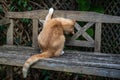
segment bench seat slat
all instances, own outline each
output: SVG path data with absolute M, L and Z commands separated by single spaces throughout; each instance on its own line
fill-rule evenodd
M 62 71 L 78 73 L 94 75 L 109 77 L 111 77 L 120 78 L 120 57 L 119 59 L 120 55 L 118 54 L 109 54 L 101 53 L 103 54 L 92 52 L 86 52 L 72 51 L 66 50 L 64 55 L 63 55 L 59 57 L 48 58 L 41 60 L 31 67 L 36 68 L 37 68 L 53 70 Z M 21 47 L 3 46 L 5 47 L 0 47 L 0 64 L 3 64 L 17 66 L 23 66 L 24 63 L 27 58 L 34 54 L 39 53 L 39 49 L 36 49 L 28 47 Z

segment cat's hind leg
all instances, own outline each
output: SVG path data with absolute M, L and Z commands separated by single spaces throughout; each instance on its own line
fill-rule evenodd
M 54 54 L 54 56 L 58 56 L 62 55 L 62 49 L 58 49 Z

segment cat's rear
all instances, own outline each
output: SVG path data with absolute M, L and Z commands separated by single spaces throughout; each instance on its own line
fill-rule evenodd
M 39 43 L 41 48 L 42 48 L 43 51 L 50 50 L 48 49 L 52 50 L 52 49 L 56 51 L 56 47 L 57 47 L 60 45 L 59 43 L 58 46 L 56 44 L 56 46 L 55 45 L 60 39 L 61 41 L 61 36 L 63 36 L 63 30 L 62 26 L 60 22 L 54 19 L 50 19 L 52 20 L 49 20 L 43 28 L 43 30 L 41 32 L 38 37 L 38 43 Z M 53 48 L 55 47 L 55 49 Z
M 54 19 L 51 19 L 52 15 L 52 9 L 50 9 L 48 15 L 46 16 L 46 20 L 44 24 L 43 28 L 38 37 L 38 43 L 42 51 L 42 52 L 43 53 L 34 55 L 27 59 L 23 67 L 23 77 L 26 78 L 27 76 L 27 72 L 30 66 L 34 63 L 41 59 L 55 56 L 59 56 L 62 51 L 64 46 L 65 38 L 63 34 L 63 30 L 62 26 L 60 22 Z

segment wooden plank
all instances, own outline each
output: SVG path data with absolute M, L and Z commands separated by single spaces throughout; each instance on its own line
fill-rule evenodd
M 41 60 L 31 67 L 33 68 L 48 69 L 48 70 L 63 71 L 68 72 L 79 73 L 91 75 L 94 75 L 108 77 L 120 78 L 120 58 L 116 58 L 119 57 L 120 57 L 120 54 L 109 54 L 101 53 L 103 54 L 97 53 L 87 52 L 71 51 L 65 51 L 65 54 L 63 56 L 51 58 L 48 58 Z M 18 47 L 0 47 L 0 64 L 10 65 L 15 66 L 23 66 L 24 63 L 27 58 L 34 54 L 40 52 L 35 50 L 35 51 L 29 47 L 27 51 L 23 49 L 25 47 L 20 47 L 20 51 Z M 26 46 L 25 49 L 27 49 Z
M 13 31 L 14 23 L 12 19 L 10 19 L 10 23 L 11 23 L 8 29 L 7 34 L 7 44 L 9 45 L 13 45 Z
M 88 35 L 86 32 L 81 35 L 88 41 L 93 42 L 95 41 L 93 39 L 90 35 L 89 37 L 89 33 Z
M 6 13 L 6 17 L 13 18 L 33 18 L 31 19 L 35 18 L 44 20 L 46 15 L 47 15 L 48 11 L 46 10 L 33 10 L 35 11 L 31 11 L 21 12 L 10 12 Z M 16 15 L 17 14 L 19 15 Z
M 66 45 L 73 46 L 77 46 L 90 47 L 94 47 L 94 41 L 85 31 L 95 23 L 92 22 L 87 23 L 84 27 L 80 28 L 82 27 L 80 26 L 76 23 L 75 27 L 76 26 L 75 28 L 79 31 L 77 32 L 67 41 L 66 40 Z M 87 40 L 89 41 L 87 41 L 75 40 L 81 35 L 83 35 L 83 37 Z
M 115 16 L 107 15 L 95 12 L 91 12 L 79 11 L 67 11 L 59 10 L 55 10 L 54 17 L 64 17 L 77 20 L 80 21 L 94 22 L 109 23 L 120 23 L 120 17 L 119 16 Z M 20 12 L 8 12 L 6 15 L 6 17 L 13 18 L 35 18 L 44 20 L 46 15 L 47 15 L 48 11 L 49 10 L 36 10 L 32 11 Z
M 43 69 L 49 70 L 60 71 L 68 72 L 77 73 L 91 75 L 101 76 L 108 77 L 116 78 L 120 78 L 119 74 L 120 76 L 120 70 L 115 69 L 99 68 L 95 67 L 81 66 L 76 66 L 72 65 L 74 66 L 64 64 L 51 62 L 51 60 L 49 63 L 49 59 L 44 60 L 46 61 L 42 60 L 40 61 L 42 62 L 37 62 L 37 64 L 33 65 L 32 68 Z M 2 62 L 6 62 L 4 63 L 2 63 L 2 64 L 6 65 L 17 66 L 23 66 L 23 65 L 25 61 L 26 60 L 11 59 L 13 60 L 8 59 L 2 59 L 0 60 L 0 64 L 1 62 L 1 60 L 5 60 L 3 61 Z M 8 62 L 5 61 L 10 60 L 8 61 L 10 61 L 9 65 Z M 16 62 L 13 62 L 14 61 Z
M 86 25 L 81 28 L 80 29 L 79 31 L 74 34 L 71 38 L 71 40 L 75 40 L 76 39 L 81 35 L 89 28 L 95 23 L 93 22 L 88 22 Z
M 32 36 L 33 40 L 32 47 L 38 47 L 38 43 L 37 39 L 38 35 L 38 19 L 33 19 L 33 38 Z
M 4 18 L 0 20 L 0 25 L 3 25 L 11 23 L 9 22 L 11 21 L 7 18 Z
M 75 25 L 75 29 L 79 31 L 81 28 L 81 27 L 76 21 Z
M 90 36 L 89 36 L 87 32 L 84 32 L 82 35 L 87 41 L 94 42 L 93 38 Z M 82 27 L 77 23 L 75 23 L 75 29 L 79 30 L 77 31 L 81 30 L 81 29 Z M 75 40 L 73 37 L 72 40 Z M 82 32 L 83 31 L 81 31 L 81 32 Z
M 95 52 L 100 52 L 101 48 L 101 33 L 102 23 L 96 23 L 95 28 L 95 49 L 94 47 Z
M 75 40 L 69 40 L 71 41 L 66 41 L 66 43 L 65 44 L 69 46 L 76 46 L 89 47 L 94 47 L 94 42 L 87 41 Z

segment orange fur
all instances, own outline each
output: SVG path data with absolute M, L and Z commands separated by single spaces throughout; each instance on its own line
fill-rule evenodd
M 49 10 L 48 16 L 47 14 L 46 19 L 42 30 L 38 36 L 38 43 L 42 51 L 42 53 L 41 54 L 37 54 L 32 56 L 29 58 L 28 58 L 23 67 L 23 77 L 26 78 L 27 74 L 27 72 L 30 66 L 34 63 L 41 59 L 46 58 L 52 57 L 55 56 L 60 56 L 64 47 L 65 38 L 64 33 L 64 32 L 73 33 L 74 33 L 74 27 L 75 21 L 71 20 L 72 19 L 58 18 L 51 18 L 53 13 L 54 12 L 50 12 Z

